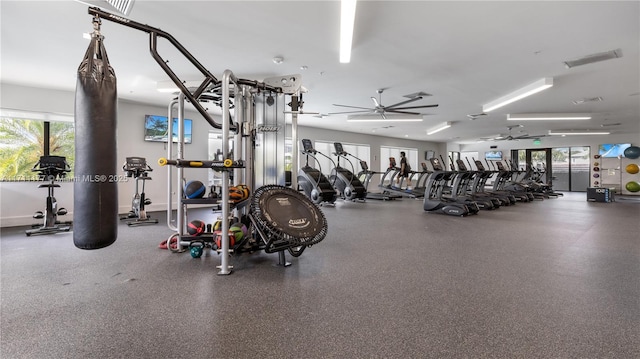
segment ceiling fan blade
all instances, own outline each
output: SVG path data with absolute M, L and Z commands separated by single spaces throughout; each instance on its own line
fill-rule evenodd
M 388 109 L 390 108 L 393 108 L 416 101 L 422 99 L 422 97 L 420 96 L 404 101 L 388 106 L 384 107 Z
M 373 101 L 376 108 L 381 106 L 377 99 L 375 97 L 371 97 L 372 102 Z
M 400 110 L 407 109 L 411 109 L 424 108 L 428 108 L 437 107 L 440 105 L 436 104 L 432 104 L 434 105 L 422 105 L 418 106 L 400 107 L 395 109 L 402 109 Z M 389 107 L 385 108 L 388 109 L 389 109 Z
M 330 115 L 339 114 L 356 113 L 369 113 L 373 111 L 371 109 L 367 109 L 365 110 L 349 111 L 333 112 L 327 113 Z
M 333 104 L 333 106 L 343 107 L 352 108 L 356 108 L 366 110 L 372 110 L 371 108 L 355 106 L 345 105 L 337 104 Z
M 403 111 L 399 110 L 391 109 L 385 109 L 385 112 L 395 113 L 406 114 L 416 115 L 420 115 L 420 113 L 416 112 Z

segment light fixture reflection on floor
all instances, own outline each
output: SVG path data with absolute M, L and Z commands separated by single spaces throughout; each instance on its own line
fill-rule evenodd
M 507 114 L 507 120 L 514 121 L 526 121 L 530 120 L 534 121 L 539 120 L 587 120 L 591 119 L 591 115 L 586 113 L 523 113 L 519 114 Z
M 496 109 L 529 96 L 553 86 L 553 80 L 552 76 L 547 78 L 544 78 L 537 81 L 510 93 L 500 98 L 483 105 L 483 112 L 488 112 Z
M 452 123 L 448 121 L 446 122 L 444 122 L 427 130 L 427 135 L 431 135 L 451 127 Z

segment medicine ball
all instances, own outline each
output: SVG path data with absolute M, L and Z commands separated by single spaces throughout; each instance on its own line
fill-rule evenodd
M 222 232 L 220 231 L 216 231 L 215 234 L 215 241 L 216 245 L 218 248 L 222 248 L 222 241 L 221 243 L 222 237 Z M 236 242 L 235 238 L 234 233 L 230 231 L 229 234 L 229 247 L 233 247 L 234 246 Z
M 239 222 L 232 224 L 229 229 L 229 232 L 234 234 L 235 239 L 237 242 L 241 242 L 245 236 L 247 232 L 247 227 L 242 223 Z
M 229 198 L 232 203 L 238 203 L 243 201 L 249 198 L 249 192 L 250 192 L 247 186 L 245 185 L 240 185 L 236 186 L 230 186 L 229 189 Z
M 192 220 L 187 226 L 187 230 L 190 235 L 194 236 L 198 236 L 204 233 L 205 232 L 206 224 L 203 222 L 199 220 Z
M 206 186 L 200 181 L 195 180 L 187 182 L 184 188 L 184 194 L 186 198 L 191 199 L 200 198 L 204 197 L 206 190 Z

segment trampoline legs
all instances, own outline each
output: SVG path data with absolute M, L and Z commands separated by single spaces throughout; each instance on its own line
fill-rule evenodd
M 287 267 L 291 265 L 291 263 L 286 260 L 285 253 L 284 251 L 280 251 L 278 252 L 279 260 L 278 265 L 285 267 Z

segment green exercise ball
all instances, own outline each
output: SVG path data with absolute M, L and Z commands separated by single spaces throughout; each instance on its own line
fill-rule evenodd
M 632 192 L 639 192 L 640 190 L 640 183 L 639 183 L 635 181 L 631 181 L 627 183 L 625 187 L 626 187 L 627 191 Z

